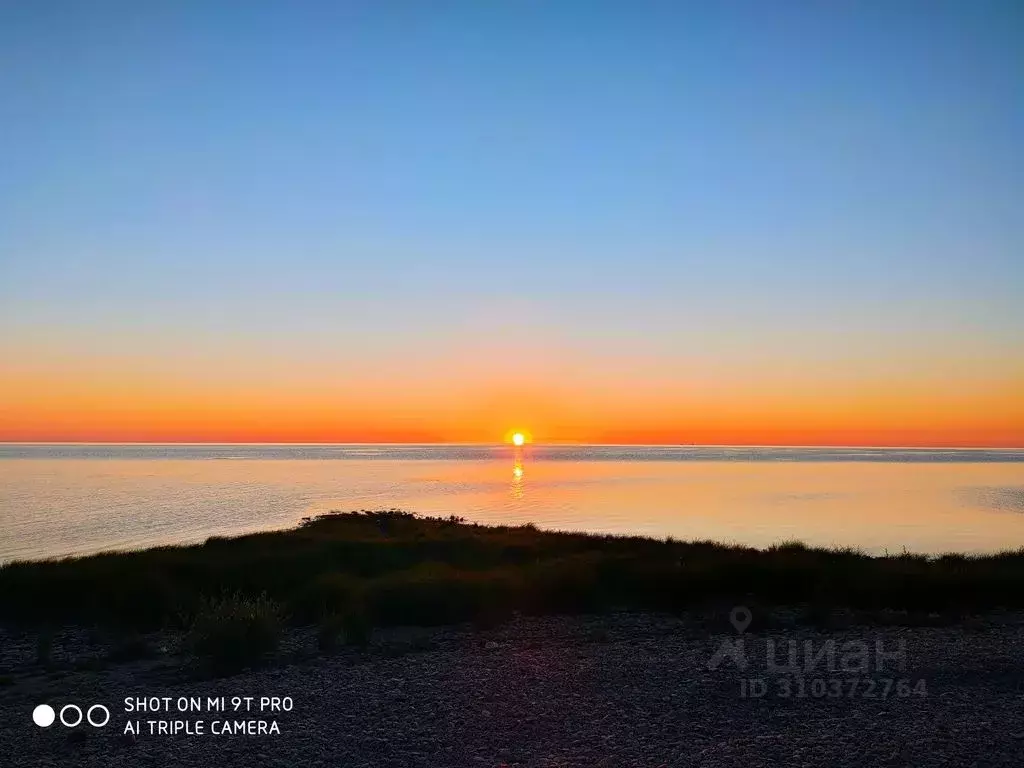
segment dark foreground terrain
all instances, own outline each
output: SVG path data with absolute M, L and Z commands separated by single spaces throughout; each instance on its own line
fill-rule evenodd
M 289 630 L 282 646 L 295 649 L 295 661 L 225 678 L 198 679 L 158 651 L 156 658 L 90 667 L 72 662 L 89 651 L 88 638 L 73 629 L 54 635 L 50 673 L 38 671 L 34 636 L 4 632 L 2 660 L 9 673 L 0 692 L 0 766 L 422 766 L 426 768 L 492 766 L 967 766 L 1024 765 L 1024 615 L 1003 613 L 954 627 L 851 626 L 822 631 L 798 625 L 792 615 L 779 610 L 768 628 L 739 633 L 720 617 L 637 614 L 519 618 L 497 628 L 392 629 L 377 632 L 367 646 L 301 658 L 301 647 L 314 648 L 317 638 L 302 630 Z M 32 709 L 43 701 L 54 706 L 104 704 L 111 709 L 110 723 L 104 728 L 32 725 Z M 827 647 L 868 649 L 867 670 L 839 653 L 832 663 L 824 653 L 801 677 L 767 666 L 766 646 L 772 640 L 778 665 L 787 661 L 789 640 L 796 644 L 798 667 Z M 212 735 L 212 720 L 273 720 L 280 733 L 260 735 Z M 205 722 L 203 735 L 152 735 L 146 720 Z M 124 697 L 171 697 L 170 712 L 125 713 Z M 225 714 L 207 710 L 207 698 L 252 696 L 254 711 Z M 742 638 L 748 667 L 740 671 L 730 659 L 713 663 L 721 643 Z M 256 711 L 260 696 L 293 698 L 291 712 Z M 204 711 L 178 713 L 175 701 L 180 697 L 201 697 Z M 763 681 L 763 697 L 743 697 L 740 679 Z M 129 720 L 141 720 L 141 735 L 123 735 Z M 153 644 L 174 639 L 150 636 Z
M 462 621 L 497 622 L 518 614 L 541 615 L 629 610 L 678 612 L 712 604 L 805 605 L 821 614 L 837 608 L 865 611 L 889 610 L 954 619 L 995 609 L 1024 608 L 1024 550 L 974 557 L 953 554 L 934 559 L 910 553 L 875 558 L 851 549 L 812 549 L 794 541 L 762 550 L 716 543 L 544 531 L 531 526 L 480 526 L 455 518 L 424 518 L 396 510 L 373 512 L 335 513 L 304 521 L 298 528 L 231 538 L 211 538 L 203 544 L 108 553 L 56 561 L 16 562 L 0 567 L 0 623 L 118 627 L 125 630 L 183 629 L 240 611 L 296 626 L 325 621 L 372 626 L 449 624 Z
M 450 766 L 950 766 L 1024 766 L 1024 551 L 984 557 L 897 555 L 873 558 L 855 551 L 811 549 L 794 542 L 763 550 L 709 543 L 538 531 L 533 526 L 489 527 L 387 511 L 328 515 L 288 530 L 176 547 L 0 566 L 0 768 L 27 766 Z M 59 719 L 47 728 L 33 723 L 33 710 L 44 703 Z

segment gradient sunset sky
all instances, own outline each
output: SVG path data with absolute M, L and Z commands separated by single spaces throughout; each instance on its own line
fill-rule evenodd
M 748 2 L 324 2 L 320 3 L 42 2 L 0 4 L 0 441 L 497 441 L 515 426 L 546 442 L 1024 446 L 1024 3 L 987 1 Z

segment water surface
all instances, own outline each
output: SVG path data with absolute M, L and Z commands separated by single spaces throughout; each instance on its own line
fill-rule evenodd
M 212 536 L 291 526 L 305 516 L 334 509 L 398 507 L 429 514 L 454 514 L 485 523 L 537 523 L 540 527 L 734 541 L 759 547 L 792 538 L 816 545 L 856 546 L 874 552 L 989 552 L 1024 546 L 1024 451 L 983 450 L 576 446 L 561 447 L 324 445 L 0 445 L 0 561 L 202 540 Z

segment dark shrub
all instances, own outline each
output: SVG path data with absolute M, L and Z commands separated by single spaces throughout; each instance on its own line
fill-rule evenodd
M 298 622 L 316 622 L 325 617 L 340 616 L 351 612 L 361 601 L 361 590 L 358 581 L 351 576 L 336 572 L 328 572 L 316 577 L 306 586 L 299 590 L 289 603 L 290 615 Z
M 463 571 L 443 565 L 428 564 L 416 568 L 375 579 L 367 585 L 366 608 L 369 618 L 381 624 L 437 625 L 471 620 L 482 614 L 485 606 L 491 609 L 500 606 L 508 606 L 512 587 L 504 571 Z
M 364 613 L 359 609 L 354 609 L 346 614 L 329 614 L 322 617 L 318 625 L 317 638 L 319 650 L 324 653 L 331 653 L 337 650 L 341 644 L 358 647 L 365 647 L 369 642 L 372 630 L 371 626 Z
M 114 663 L 121 663 L 152 658 L 156 655 L 156 651 L 150 643 L 141 635 L 129 635 L 118 640 L 108 653 L 107 660 Z
M 235 593 L 202 600 L 185 640 L 186 648 L 209 663 L 216 674 L 232 674 L 248 666 L 257 665 L 277 649 L 281 633 L 283 616 L 279 605 L 263 594 L 255 597 Z
M 323 653 L 331 653 L 335 651 L 339 645 L 342 634 L 342 617 L 337 614 L 329 614 L 322 617 L 318 626 L 317 637 L 318 649 Z
M 359 609 L 351 612 L 343 617 L 341 622 L 342 636 L 346 645 L 364 647 L 368 645 L 372 634 L 372 627 L 363 610 Z

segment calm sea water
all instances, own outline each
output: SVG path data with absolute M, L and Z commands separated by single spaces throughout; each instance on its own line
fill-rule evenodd
M 291 526 L 305 516 L 333 510 L 397 507 L 428 514 L 455 514 L 486 523 L 537 523 L 540 527 L 731 541 L 762 547 L 788 538 L 812 544 L 854 546 L 870 551 L 989 552 L 1024 546 L 1024 451 L 983 450 L 660 447 L 573 447 L 314 445 L 0 445 L 0 561 L 203 540 L 207 537 Z

